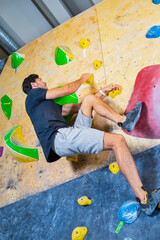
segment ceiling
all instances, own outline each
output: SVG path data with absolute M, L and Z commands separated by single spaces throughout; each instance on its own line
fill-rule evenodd
M 23 46 L 47 32 L 87 9 L 102 1 L 103 0 L 24 0 L 26 1 L 18 0 L 0 0 L 0 60 L 6 57 Z

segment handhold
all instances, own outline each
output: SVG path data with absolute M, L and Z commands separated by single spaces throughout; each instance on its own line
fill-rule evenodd
M 94 66 L 96 70 L 102 66 L 102 61 L 96 60 L 97 61 L 93 61 Z
M 85 227 L 78 227 L 74 229 L 72 233 L 72 240 L 83 240 L 87 232 L 87 228 Z
M 78 155 L 74 155 L 76 156 L 68 156 L 67 155 L 66 160 L 71 161 L 78 162 Z
M 55 61 L 57 65 L 64 65 L 72 61 L 74 57 L 69 47 L 65 46 L 58 46 L 55 50 Z
M 117 163 L 118 162 L 114 162 L 110 164 L 109 167 L 110 171 L 114 174 L 118 173 L 120 169 Z
M 151 1 L 155 4 L 160 4 L 160 0 L 153 0 Z
M 63 105 L 73 103 L 77 103 L 78 105 L 78 98 L 76 94 L 77 93 L 73 93 L 73 94 L 57 98 L 53 99 L 54 102 L 60 105 Z M 67 116 L 63 117 L 68 124 L 71 119 L 73 115 L 69 115 Z M 60 86 L 58 87 L 63 87 L 61 86 Z
M 83 85 L 90 84 L 88 85 L 92 85 L 94 81 L 94 75 L 92 73 L 89 78 L 84 82 L 83 81 Z
M 138 202 L 129 200 L 129 201 L 124 202 L 120 208 L 118 212 L 118 216 L 119 220 L 124 222 L 127 223 L 133 223 L 138 217 L 140 213 L 140 204 Z
M 38 156 L 38 151 L 37 149 L 29 148 L 26 143 L 22 135 L 22 127 L 23 126 L 19 125 L 15 127 L 14 127 L 7 132 L 4 137 L 4 140 L 7 147 L 11 154 L 15 157 L 17 161 L 22 162 L 29 162 L 38 161 L 39 157 Z
M 117 90 L 110 91 L 109 94 L 110 97 L 114 98 L 118 95 L 121 94 L 121 91 L 117 89 Z
M 11 116 L 12 104 L 12 100 L 6 95 L 4 95 L 1 99 L 1 107 L 7 119 L 9 120 Z
M 80 198 L 76 201 L 81 205 L 83 206 L 90 205 L 92 203 L 91 199 L 90 199 L 86 196 L 84 196 Z
M 14 53 L 11 54 L 11 60 L 12 68 L 15 69 L 23 62 L 25 58 L 25 54 L 22 54 L 14 52 Z
M 160 25 L 156 25 L 152 27 L 151 27 L 147 33 L 146 36 L 148 38 L 156 38 L 160 37 Z
M 0 147 L 0 158 L 2 156 L 3 152 L 3 147 Z
M 138 73 L 133 90 L 132 94 L 131 96 L 127 107 L 125 113 L 126 114 L 132 110 L 135 107 L 136 103 L 140 101 L 143 102 L 141 113 L 141 115 L 133 131 L 131 132 L 127 132 L 125 131 L 126 134 L 142 138 L 156 139 L 160 139 L 160 115 L 159 108 L 160 96 L 159 92 L 160 86 L 160 64 L 156 64 L 158 65 L 154 65 L 148 66 L 144 68 Z
M 88 39 L 81 39 L 79 42 L 80 47 L 83 49 L 87 48 L 90 44 L 90 40 Z

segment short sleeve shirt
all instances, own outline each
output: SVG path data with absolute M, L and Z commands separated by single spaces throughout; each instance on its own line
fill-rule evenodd
M 42 147 L 45 157 L 48 162 L 52 162 L 60 158 L 52 149 L 52 143 L 54 140 L 55 135 L 57 130 L 60 128 L 68 127 L 67 122 L 66 124 L 65 120 L 62 115 L 62 106 L 58 104 L 57 104 L 52 100 L 47 100 L 46 98 L 46 94 L 47 90 L 45 89 L 40 88 L 36 88 L 30 90 L 25 102 L 26 110 L 31 120 L 38 138 Z

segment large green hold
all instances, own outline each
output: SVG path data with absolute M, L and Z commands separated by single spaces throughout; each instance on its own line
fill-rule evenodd
M 12 68 L 15 69 L 24 61 L 25 55 L 26 54 L 14 53 L 16 52 L 12 53 L 11 58 L 11 60 Z
M 7 119 L 9 120 L 11 116 L 12 106 L 12 100 L 6 95 L 4 95 L 1 99 L 1 107 Z
M 55 50 L 55 61 L 57 65 L 64 65 L 72 61 L 73 59 L 73 55 L 71 51 L 68 47 L 64 46 L 58 46 Z
M 54 102 L 60 105 L 63 105 L 73 103 L 78 103 L 78 98 L 76 94 L 74 92 L 73 94 L 62 97 L 57 98 L 53 99 Z M 66 122 L 67 122 L 68 124 L 71 119 L 73 115 L 69 115 L 64 117 Z

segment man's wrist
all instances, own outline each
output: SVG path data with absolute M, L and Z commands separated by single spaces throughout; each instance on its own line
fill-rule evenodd
M 100 88 L 99 93 L 103 96 L 105 96 L 107 94 L 101 89 Z

